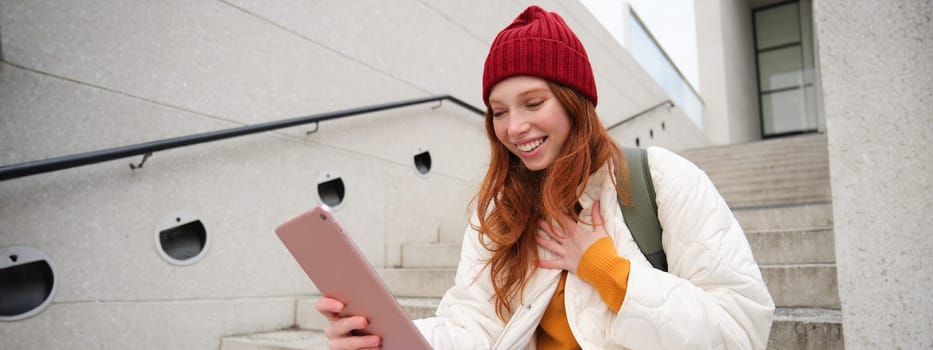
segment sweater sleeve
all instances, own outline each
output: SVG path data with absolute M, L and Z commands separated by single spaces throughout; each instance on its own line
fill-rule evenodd
M 578 276 L 583 280 L 593 285 L 600 295 L 603 301 L 614 311 L 618 312 L 624 300 L 627 288 L 630 269 L 630 260 L 620 257 L 616 252 L 612 240 L 608 237 L 604 237 L 592 244 L 585 252 L 578 266 Z

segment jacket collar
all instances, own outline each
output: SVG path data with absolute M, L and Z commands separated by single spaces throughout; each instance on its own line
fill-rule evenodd
M 593 202 L 602 198 L 604 192 L 607 186 L 614 189 L 612 182 L 611 170 L 612 166 L 608 161 L 607 163 L 591 174 L 586 184 L 580 184 L 584 187 L 583 192 L 579 200 L 580 205 L 585 209 L 592 207 Z

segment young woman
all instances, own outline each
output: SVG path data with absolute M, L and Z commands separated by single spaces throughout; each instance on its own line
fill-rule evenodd
M 654 270 L 640 251 L 625 224 L 619 205 L 631 205 L 624 156 L 600 122 L 595 110 L 597 96 L 592 71 L 584 48 L 559 15 L 532 5 L 496 36 L 484 66 L 483 96 L 487 106 L 486 127 L 491 147 L 491 163 L 475 201 L 476 213 L 465 235 L 454 286 L 444 296 L 434 318 L 414 321 L 435 349 L 685 349 L 700 348 L 765 349 L 774 307 L 743 232 L 729 208 L 704 173 L 688 161 L 662 148 L 648 148 L 648 162 L 658 204 L 658 218 L 664 229 L 662 241 L 670 271 Z M 316 306 L 331 322 L 325 331 L 333 350 L 378 347 L 379 339 L 374 336 L 349 336 L 352 330 L 365 327 L 365 317 L 336 318 L 343 306 L 335 300 L 323 297 Z

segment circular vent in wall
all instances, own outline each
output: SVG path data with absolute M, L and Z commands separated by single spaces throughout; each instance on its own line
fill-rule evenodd
M 15 246 L 11 247 L 0 248 L 0 321 L 16 321 L 36 315 L 46 309 L 54 299 L 57 287 L 54 263 L 46 254 L 32 247 L 26 246 Z
M 413 158 L 413 163 L 417 172 L 421 175 L 426 175 L 430 173 L 432 164 L 431 154 L 426 147 L 418 147 Z
M 319 201 L 332 209 L 338 208 L 344 201 L 346 190 L 344 182 L 340 176 L 335 171 L 324 171 L 318 175 L 317 184 L 317 193 Z
M 156 250 L 162 258 L 175 265 L 190 265 L 200 260 L 206 252 L 210 241 L 205 225 L 194 214 L 184 211 L 180 211 L 167 216 L 161 220 L 155 233 Z

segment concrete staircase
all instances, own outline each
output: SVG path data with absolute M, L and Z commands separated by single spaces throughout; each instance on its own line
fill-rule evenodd
M 769 349 L 843 349 L 840 306 L 837 289 L 826 141 L 824 135 L 808 135 L 753 143 L 687 151 L 681 153 L 707 172 L 727 201 L 745 230 L 766 282 L 778 308 L 768 345 Z M 413 319 L 432 316 L 440 297 L 452 283 L 460 248 L 459 243 L 409 243 L 402 248 L 402 268 L 380 270 L 381 277 Z M 326 349 L 326 343 L 320 331 L 327 322 L 314 311 L 315 297 L 297 302 L 296 328 L 287 330 L 222 338 L 221 350 Z
M 686 151 L 681 153 L 707 173 L 731 207 L 746 233 L 765 280 L 777 307 L 767 349 L 843 349 L 842 321 L 837 286 L 828 155 L 825 135 L 815 134 L 750 143 Z

